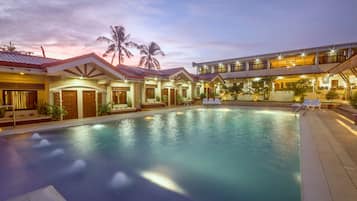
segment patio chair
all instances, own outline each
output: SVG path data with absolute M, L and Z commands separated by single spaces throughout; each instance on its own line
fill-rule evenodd
M 319 99 L 313 99 L 315 100 L 311 100 L 310 108 L 312 109 L 319 108 L 317 109 L 321 110 L 321 103 Z

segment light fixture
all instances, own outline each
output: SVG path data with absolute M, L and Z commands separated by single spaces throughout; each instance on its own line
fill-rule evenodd
M 301 54 L 301 57 L 305 57 L 306 55 L 305 51 L 304 53 L 303 51 Z
M 153 79 L 156 81 L 159 79 L 156 77 Z
M 283 79 L 283 76 L 279 76 L 275 79 L 279 80 Z
M 222 66 L 224 64 L 220 63 L 219 62 L 219 66 Z
M 129 81 L 126 79 L 123 81 L 126 83 Z
M 262 79 L 259 77 L 257 77 L 252 80 L 254 81 L 260 81 Z
M 240 61 L 236 61 L 236 65 L 240 65 Z
M 279 55 L 278 58 L 278 60 L 281 60 L 282 59 L 282 55 Z
M 329 51 L 332 53 L 335 53 L 336 52 L 335 48 L 333 48 Z
M 256 63 L 260 62 L 260 60 L 261 59 L 257 58 L 255 60 Z
M 304 75 L 301 75 L 300 78 L 306 78 L 308 76 Z
M 21 75 L 22 75 L 26 74 L 23 72 L 18 73 Z
M 84 76 L 80 76 L 79 80 L 80 78 L 82 81 L 83 77 Z

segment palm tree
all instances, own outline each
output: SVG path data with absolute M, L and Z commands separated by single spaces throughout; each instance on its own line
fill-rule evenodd
M 149 69 L 160 69 L 160 65 L 159 61 L 153 56 L 160 55 L 165 56 L 164 52 L 163 52 L 158 44 L 154 42 L 151 42 L 148 46 L 146 45 L 141 45 L 136 47 L 140 50 L 140 54 L 143 55 L 140 59 L 139 66 L 144 66 L 148 68 Z
M 10 40 L 9 45 L 5 45 L 2 47 L 0 47 L 0 48 L 2 51 L 13 52 L 17 52 L 16 49 L 16 48 Z
M 117 53 L 118 55 L 118 63 L 121 64 L 124 60 L 125 55 L 128 59 L 134 55 L 128 50 L 129 47 L 136 46 L 135 42 L 129 41 L 130 35 L 125 33 L 125 28 L 122 26 L 110 26 L 111 30 L 111 38 L 109 38 L 105 36 L 101 36 L 97 38 L 97 41 L 103 41 L 108 43 L 109 45 L 107 49 L 103 55 L 103 57 L 107 57 L 110 54 L 112 54 L 111 64 L 113 64 L 114 59 Z

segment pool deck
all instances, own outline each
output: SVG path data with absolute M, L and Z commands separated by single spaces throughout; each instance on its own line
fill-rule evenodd
M 302 201 L 357 201 L 357 168 L 356 164 L 357 160 L 357 135 L 353 134 L 357 131 L 352 121 L 330 110 L 317 110 L 308 112 L 300 116 L 301 144 L 301 161 L 302 183 Z
M 301 171 L 302 185 L 301 189 L 303 201 L 357 201 L 357 128 L 352 121 L 330 110 L 315 110 L 313 111 L 307 111 L 304 115 L 300 114 L 301 152 Z M 68 120 L 56 122 L 49 122 L 18 126 L 14 128 L 7 127 L 0 132 L 0 137 L 5 136 L 33 132 L 38 132 L 66 127 L 106 122 L 123 119 L 140 117 L 181 110 L 202 108 L 202 106 L 190 106 L 188 107 L 181 107 L 158 109 L 133 113 L 97 117 L 82 119 Z M 274 108 L 260 107 L 257 109 L 267 109 L 290 110 L 287 108 Z M 221 107 L 237 108 L 236 106 L 223 106 Z M 251 108 L 250 107 L 239 106 L 238 108 Z

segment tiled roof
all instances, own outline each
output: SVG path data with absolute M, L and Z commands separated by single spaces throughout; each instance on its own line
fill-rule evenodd
M 18 53 L 8 52 L 0 51 L 0 65 L 16 66 L 21 67 L 25 67 L 40 68 L 42 64 L 50 63 L 58 61 L 57 59 L 40 57 L 41 56 L 26 55 Z
M 135 67 L 123 65 L 117 65 L 117 69 L 124 73 L 124 75 L 128 76 L 129 77 L 136 77 L 142 79 L 143 79 L 146 77 L 156 77 L 167 78 L 172 75 L 180 71 L 184 71 L 187 72 L 184 68 L 180 67 L 181 68 L 175 68 L 160 70 L 150 70 L 145 68 L 139 67 Z
M 220 74 L 216 73 L 211 73 L 209 74 L 195 75 L 196 79 L 199 80 L 211 81 L 213 79 L 218 76 L 221 78 L 222 78 Z

